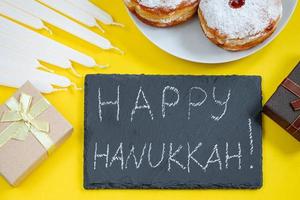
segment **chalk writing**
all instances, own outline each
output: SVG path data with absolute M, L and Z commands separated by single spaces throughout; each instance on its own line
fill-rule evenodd
M 191 108 L 194 107 L 200 107 L 206 100 L 208 95 L 207 94 L 205 90 L 199 87 L 192 87 L 189 92 L 189 96 L 188 117 L 189 121 L 191 118 Z M 192 102 L 192 92 L 194 91 L 197 90 L 203 93 L 204 97 L 201 101 L 196 102 Z
M 109 166 L 111 167 L 114 161 L 120 161 L 120 164 L 122 171 L 124 166 L 124 162 L 123 147 L 123 143 L 121 142 L 116 152 L 112 158 Z M 117 155 L 120 154 L 119 156 Z
M 221 159 L 219 153 L 218 146 L 219 145 L 215 144 L 212 152 L 206 164 L 203 169 L 204 169 L 205 172 L 207 168 L 208 168 L 209 164 L 218 163 L 219 165 L 219 169 L 222 170 L 222 164 Z M 216 159 L 213 160 L 214 154 L 216 158 Z
M 242 167 L 241 168 L 242 159 L 241 161 L 242 156 L 241 151 L 241 145 L 242 144 L 238 143 L 238 154 L 233 155 L 229 155 L 229 152 L 228 147 L 229 149 L 228 145 L 229 146 L 227 142 L 226 143 L 226 158 L 225 160 L 226 168 L 228 168 L 228 162 L 230 159 L 237 158 L 238 160 L 238 167 L 239 171 Z
M 165 110 L 166 110 L 166 106 L 171 107 L 173 107 L 177 105 L 179 101 L 180 98 L 178 89 L 174 87 L 168 86 L 166 86 L 163 91 L 162 96 L 162 116 L 164 119 L 166 115 Z M 167 90 L 174 92 L 176 95 L 177 96 L 176 101 L 172 102 L 167 102 L 166 99 L 165 95 Z
M 117 107 L 117 111 L 116 120 L 119 121 L 120 104 L 120 102 L 119 85 L 117 88 L 117 100 L 115 101 L 109 101 L 103 102 L 101 98 L 101 88 L 98 88 L 98 114 L 100 122 L 102 122 L 102 106 L 107 105 L 116 105 Z
M 206 162 L 201 164 L 199 160 L 199 154 L 202 159 L 206 157 L 205 151 L 201 153 L 202 142 L 199 142 L 193 149 L 188 141 L 186 144 L 180 144 L 175 147 L 174 143 L 170 142 L 168 146 L 169 148 L 168 154 L 166 151 L 166 143 L 162 143 L 162 149 L 159 155 L 152 156 L 152 142 L 144 144 L 139 153 L 136 152 L 136 146 L 132 144 L 128 153 L 124 152 L 124 147 L 123 142 L 119 143 L 118 148 L 116 149 L 114 154 L 110 157 L 109 153 L 112 151 L 110 144 L 106 144 L 106 153 L 100 154 L 98 151 L 98 142 L 95 143 L 94 160 L 94 170 L 98 169 L 97 168 L 97 161 L 100 159 L 104 159 L 104 164 L 105 168 L 112 167 L 113 163 L 119 161 L 121 170 L 129 168 L 129 161 L 133 159 L 135 168 L 138 169 L 142 167 L 147 167 L 156 168 L 162 165 L 163 162 L 166 158 L 167 164 L 167 171 L 172 173 L 172 167 L 177 166 L 188 173 L 191 173 L 192 169 L 197 170 L 197 165 L 201 171 L 205 173 L 210 166 L 216 166 L 221 172 L 223 168 L 223 161 L 225 164 L 225 168 L 228 169 L 230 168 L 229 161 L 232 159 L 238 159 L 238 165 L 235 169 L 242 170 L 242 154 L 240 141 L 236 144 L 238 148 L 238 154 L 229 155 L 229 143 L 225 142 L 223 150 L 225 151 L 225 157 L 222 162 L 220 154 L 220 148 L 218 144 L 214 144 L 211 152 Z M 148 151 L 147 156 L 148 162 L 143 162 L 145 155 L 146 150 Z M 153 165 L 152 161 L 154 156 L 157 163 Z M 191 163 L 196 163 L 195 167 L 191 168 Z M 194 154 L 198 151 L 198 158 L 196 158 Z M 177 159 L 176 156 L 179 156 L 181 159 Z M 126 160 L 123 160 L 125 156 Z M 232 164 L 231 167 L 235 167 Z
M 150 105 L 148 102 L 142 89 L 142 87 L 140 87 L 138 94 L 136 99 L 135 106 L 132 110 L 131 115 L 131 121 L 133 121 L 133 117 L 137 110 L 144 109 L 148 109 L 149 114 L 151 118 L 152 121 L 154 119 L 153 114 L 151 110 Z M 141 93 L 145 103 L 144 105 L 138 105 L 140 97 Z
M 188 153 L 187 166 L 187 170 L 189 174 L 190 172 L 190 161 L 191 159 L 199 166 L 203 169 L 205 168 L 193 157 L 193 155 L 199 148 L 200 146 L 201 148 L 202 144 L 200 141 L 197 146 L 196 146 L 192 152 L 190 149 L 190 145 L 191 144 L 187 143 L 188 149 Z
M 105 165 L 106 169 L 108 167 L 109 157 L 109 144 L 107 144 L 107 148 L 105 149 L 107 149 L 106 154 L 98 154 L 97 152 L 98 148 L 98 144 L 96 141 L 95 146 L 94 156 L 94 160 L 93 165 L 94 163 L 93 169 L 96 170 L 97 168 L 97 158 L 100 158 L 105 157 Z
M 171 162 L 173 162 L 180 166 L 182 169 L 186 169 L 185 168 L 179 161 L 174 158 L 180 151 L 183 147 L 184 146 L 180 145 L 179 146 L 174 153 L 172 150 L 173 150 L 173 143 L 170 143 L 168 162 L 168 170 L 170 173 L 171 167 Z
M 163 146 L 161 154 L 161 157 L 158 163 L 157 161 L 157 164 L 153 165 L 151 161 L 151 157 L 152 143 L 149 144 L 148 157 L 148 162 L 150 167 L 155 168 L 159 166 L 162 162 L 164 158 L 165 152 L 165 143 L 163 143 L 162 147 Z
M 131 157 L 134 159 L 134 162 L 137 169 L 140 168 L 140 167 L 142 163 L 146 147 L 146 143 L 143 148 L 142 152 L 140 156 L 139 162 L 137 162 L 137 159 L 135 155 L 135 147 L 136 146 L 132 145 L 129 155 L 127 157 L 125 166 L 126 170 L 128 166 L 128 162 Z
M 162 92 L 161 103 L 161 110 L 162 118 L 166 118 L 166 108 L 174 107 L 179 104 L 180 98 L 180 92 L 177 88 L 170 86 L 165 86 Z M 188 120 L 192 119 L 191 118 L 192 107 L 193 108 L 201 107 L 207 100 L 208 96 L 207 92 L 202 87 L 194 87 L 190 88 L 189 92 L 188 111 Z M 151 120 L 154 120 L 154 115 L 151 109 L 150 103 L 146 97 L 144 91 L 140 85 L 134 105 L 134 107 L 131 112 L 131 116 L 130 118 L 131 122 L 132 122 L 137 111 L 144 109 L 148 110 Z M 98 112 L 99 120 L 101 123 L 103 119 L 102 112 L 102 107 L 108 105 L 113 105 L 117 106 L 116 120 L 119 121 L 120 109 L 120 88 L 118 85 L 117 90 L 117 99 L 114 101 L 102 101 L 101 88 L 98 89 Z M 224 107 L 223 110 L 219 116 L 212 114 L 209 116 L 215 121 L 219 121 L 223 118 L 227 111 L 228 107 L 228 103 L 230 99 L 231 94 L 231 90 L 228 90 L 227 97 L 225 101 L 218 100 L 216 97 L 216 87 L 213 87 L 212 94 L 213 102 L 219 106 Z M 168 91 L 176 96 L 176 100 L 171 102 L 167 100 L 166 94 Z M 194 94 L 199 94 L 197 95 L 201 97 L 196 101 L 193 100 L 193 96 L 197 96 Z M 140 106 L 140 102 L 143 102 Z
M 249 135 L 250 145 L 250 154 L 252 157 L 254 149 L 253 140 L 252 125 L 252 121 L 249 117 L 248 122 Z M 253 169 L 253 165 L 250 165 L 250 169 Z
M 248 122 L 249 133 L 250 147 L 250 155 L 253 155 L 253 147 L 254 149 L 253 143 L 252 128 L 252 122 L 250 118 L 249 117 Z
M 231 90 L 228 91 L 227 98 L 224 102 L 221 101 L 216 99 L 215 90 L 216 92 L 216 87 L 213 87 L 213 98 L 216 104 L 222 106 L 224 106 L 224 109 L 220 116 L 211 115 L 211 118 L 215 120 L 215 121 L 219 121 L 225 114 L 227 110 L 228 104 L 229 99 L 230 101 Z

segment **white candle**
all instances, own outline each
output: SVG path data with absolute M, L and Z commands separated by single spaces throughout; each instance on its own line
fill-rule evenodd
M 33 70 L 30 75 L 34 78 L 32 79 L 41 80 L 39 81 L 45 80 L 52 85 L 58 86 L 61 87 L 69 87 L 71 84 L 70 80 L 66 77 L 59 75 L 51 73 L 38 70 Z
M 8 71 L 3 72 L 0 68 L 0 85 L 7 86 L 7 87 L 20 88 L 26 81 L 30 81 L 39 91 L 45 93 L 49 93 L 53 92 L 53 88 L 50 84 L 42 82 L 41 82 L 27 78 L 26 77 L 21 75 L 22 74 L 16 74 L 16 73 L 12 71 Z M 10 78 L 13 77 L 14 77 L 14 79 Z
M 30 81 L 34 86 L 42 92 L 45 93 L 50 93 L 55 91 L 57 90 L 51 86 L 54 85 L 65 87 L 70 87 L 71 83 L 68 78 L 58 75 L 38 70 L 34 69 L 29 70 L 21 69 L 23 68 L 19 69 L 18 70 L 17 74 L 15 68 L 8 68 L 10 67 L 2 68 L 0 66 L 0 85 L 4 85 L 5 86 L 18 88 L 22 86 L 26 81 Z
M 49 48 L 42 48 L 39 46 L 34 45 L 29 41 L 25 39 L 22 41 L 17 40 L 14 36 L 14 35 L 8 33 L 8 34 L 1 32 L 1 28 L 0 30 L 0 46 L 6 48 L 11 49 L 27 57 L 33 57 L 38 60 L 44 61 L 45 62 L 65 69 L 71 67 L 71 63 L 68 58 L 62 55 L 56 53 L 48 47 Z
M 83 11 L 75 6 L 71 3 L 67 1 L 63 0 L 58 0 L 60 1 L 54 0 L 39 0 L 39 1 L 52 8 L 62 13 L 67 16 L 76 20 L 85 25 L 89 27 L 98 27 L 102 32 L 103 30 L 97 23 L 97 22 L 93 16 Z
M 112 25 L 125 26 L 119 23 L 114 22 L 113 18 L 106 12 L 100 8 L 93 4 L 87 0 L 67 0 L 75 5 L 79 8 L 92 15 L 97 19 L 103 23 L 107 25 Z
M 16 52 L 8 48 L 2 47 L 1 45 L 0 50 L 0 58 L 1 62 L 0 63 L 0 67 L 5 68 L 14 67 L 16 68 L 33 69 L 37 68 L 41 66 L 40 64 L 35 58 L 31 57 L 27 57 L 23 56 Z
M 111 45 L 110 41 L 99 35 L 81 26 L 75 22 L 72 21 L 60 14 L 48 8 L 33 0 L 4 0 L 7 2 L 43 20 L 51 24 L 84 40 L 101 48 L 106 49 L 115 49 L 120 50 Z
M 0 60 L 1 60 L 0 64 L 0 68 L 4 70 L 7 69 L 14 69 L 16 73 L 20 73 L 20 71 L 28 71 L 34 73 L 36 68 L 40 67 L 40 63 L 36 60 L 34 58 L 24 57 L 23 56 L 8 49 L 2 48 L 0 48 Z M 48 81 L 51 81 L 51 83 L 61 87 L 66 87 L 70 85 L 70 81 L 64 77 L 59 76 L 55 74 L 46 73 L 42 73 L 40 78 L 44 79 Z M 14 79 L 14 76 L 10 78 Z
M 29 26 L 33 28 L 38 30 L 40 29 L 44 29 L 49 30 L 43 23 L 40 19 L 29 14 L 6 3 L 7 2 L 0 1 L 0 13 L 3 15 L 20 22 Z
M 62 68 L 70 68 L 71 66 L 68 60 L 71 60 L 88 67 L 94 67 L 97 65 L 94 59 L 88 56 L 66 46 L 57 42 L 37 33 L 15 23 L 0 16 L 0 32 L 3 33 L 9 37 L 15 39 L 15 44 L 18 44 L 23 47 L 22 49 L 31 53 L 35 53 L 38 58 L 47 62 L 51 60 L 54 63 L 56 59 L 56 65 Z M 66 59 L 60 59 L 64 57 Z

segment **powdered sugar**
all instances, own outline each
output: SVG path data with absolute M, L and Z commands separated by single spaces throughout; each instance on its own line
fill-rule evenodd
M 229 6 L 229 0 L 201 0 L 199 7 L 201 10 L 203 16 L 207 22 L 207 25 L 211 28 L 217 29 L 221 34 L 226 34 L 228 37 L 228 39 L 233 39 L 249 37 L 253 37 L 260 34 L 263 31 L 269 26 L 270 21 L 278 19 L 282 14 L 282 5 L 281 0 L 245 0 L 245 4 L 241 8 L 235 9 Z
M 138 0 L 139 3 L 144 6 L 151 8 L 165 8 L 174 9 L 180 5 L 181 3 L 186 2 L 194 2 L 197 0 Z

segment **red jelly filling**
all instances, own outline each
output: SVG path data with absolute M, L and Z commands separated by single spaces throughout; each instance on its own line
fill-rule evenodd
M 229 3 L 230 7 L 236 9 L 240 8 L 245 4 L 245 0 L 230 0 Z

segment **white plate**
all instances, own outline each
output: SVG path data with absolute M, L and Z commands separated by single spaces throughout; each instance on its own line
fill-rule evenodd
M 206 37 L 201 29 L 197 17 L 181 25 L 169 28 L 157 28 L 146 25 L 136 18 L 133 14 L 129 12 L 134 22 L 139 29 L 150 41 L 163 50 L 174 56 L 190 61 L 194 62 L 203 63 L 223 63 L 232 61 L 240 59 L 248 56 L 256 52 L 261 49 L 273 40 L 282 30 L 285 26 L 289 20 L 295 9 L 297 4 L 297 0 L 283 0 L 283 15 L 275 32 L 273 35 L 261 44 L 249 50 L 238 52 L 230 52 L 222 49 L 210 42 Z

